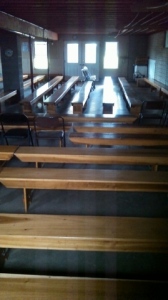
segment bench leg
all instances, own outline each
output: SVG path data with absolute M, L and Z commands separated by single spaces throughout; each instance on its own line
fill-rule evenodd
M 158 165 L 152 165 L 152 170 L 156 172 L 158 171 Z
M 28 210 L 29 202 L 31 202 L 31 200 L 32 190 L 30 190 L 32 189 L 28 190 L 25 188 L 23 188 L 23 199 L 25 211 L 26 213 Z

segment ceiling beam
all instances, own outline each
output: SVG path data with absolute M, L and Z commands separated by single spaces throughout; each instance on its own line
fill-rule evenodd
M 44 39 L 53 40 L 53 41 L 58 40 L 58 34 L 54 32 L 43 28 L 36 25 L 10 15 L 0 11 L 0 28 L 6 30 L 18 33 L 19 34 L 35 37 Z

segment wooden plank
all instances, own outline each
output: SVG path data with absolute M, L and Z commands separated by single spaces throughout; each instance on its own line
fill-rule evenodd
M 56 113 L 56 104 L 58 104 L 65 96 L 75 85 L 78 81 L 79 80 L 79 76 L 72 76 L 69 80 L 62 85 L 58 90 L 42 102 L 47 106 L 47 112 L 51 114 Z
M 11 98 L 15 96 L 16 94 L 17 96 L 17 90 L 12 90 L 14 91 L 5 91 L 7 92 L 1 91 L 0 96 L 0 111 L 1 113 L 3 109 L 2 108 L 2 103 Z
M 23 74 L 23 80 L 24 80 L 28 79 L 28 75 L 27 74 Z
M 39 82 L 43 81 L 45 77 L 45 75 L 38 75 L 34 77 L 33 78 L 33 83 L 35 87 L 37 86 Z M 25 88 L 32 86 L 31 85 L 31 79 L 29 79 L 23 82 L 24 89 Z
M 126 79 L 125 77 L 118 77 L 118 80 L 124 96 L 126 100 L 129 107 L 131 113 L 137 115 L 139 115 L 141 108 L 142 102 L 137 99 L 136 98 L 136 93 L 133 89 L 132 87 Z
M 69 134 L 69 140 L 74 143 L 87 145 L 112 146 L 138 146 L 157 147 L 168 146 L 168 137 L 167 135 L 147 134 L 138 135 L 134 134 L 128 135 L 130 134 L 123 134 L 101 133 L 93 133 L 73 132 Z
M 167 98 L 168 94 L 168 89 L 162 88 L 161 89 L 160 94 L 162 97 L 166 96 Z
M 22 100 L 20 103 L 23 107 L 24 114 L 25 113 L 32 113 L 32 105 L 33 105 L 38 102 L 41 98 L 52 90 L 63 80 L 63 76 L 56 76 L 50 81 L 45 84 L 37 89 L 30 95 Z
M 145 126 L 141 126 L 128 124 L 116 124 L 110 123 L 112 124 L 106 123 L 91 123 L 87 122 L 89 123 L 74 123 L 73 125 L 73 129 L 77 132 L 86 132 L 91 133 L 89 132 L 98 133 L 111 133 L 132 134 L 137 134 L 137 136 L 140 134 L 144 134 L 161 135 L 168 135 L 168 128 L 164 127 Z
M 112 114 L 113 112 L 114 100 L 116 96 L 113 90 L 113 82 L 111 77 L 109 76 L 105 76 L 103 84 L 103 100 L 102 98 L 103 111 L 104 115 L 106 113 L 110 113 Z
M 66 163 L 89 164 L 121 164 L 160 165 L 168 165 L 168 154 L 167 150 L 145 149 L 133 149 L 135 150 L 127 149 L 121 149 L 99 148 L 86 148 L 70 147 L 66 148 L 52 147 L 25 147 L 23 146 L 18 148 L 14 154 L 17 158 L 23 162 L 49 163 Z
M 80 89 L 78 93 L 76 93 L 71 102 L 71 104 L 73 107 L 73 113 L 82 113 L 83 109 L 84 108 L 89 97 L 92 86 L 92 81 L 88 81 L 84 82 L 84 83 Z
M 7 145 L 9 146 L 4 145 L 0 145 L 0 160 L 4 160 L 5 161 L 9 160 L 13 157 L 14 153 L 18 147 L 19 146 L 13 146 Z
M 164 253 L 168 253 L 168 242 L 167 238 L 168 234 L 168 219 L 154 218 L 118 217 L 96 216 L 80 216 L 54 215 L 12 214 L 2 214 L 0 216 L 0 241 L 1 247 L 6 248 L 46 249 L 61 250 L 109 251 L 122 252 L 143 252 Z
M 152 89 L 156 89 L 156 90 L 160 91 L 161 87 L 160 87 L 159 83 L 157 83 L 154 79 L 150 78 L 148 78 L 144 77 L 144 81 L 151 86 Z
M 137 116 L 129 115 L 105 114 L 99 114 L 101 115 L 95 114 L 71 114 L 64 114 L 62 116 L 66 122 L 84 122 L 82 123 L 89 122 L 100 123 L 104 122 L 111 123 L 131 123 L 131 124 L 137 120 Z
M 17 95 L 17 90 L 12 90 L 14 91 L 10 91 L 2 92 L 0 95 L 0 102 L 6 101 L 7 100 L 11 98 L 16 95 Z
M 61 117 L 63 117 L 65 122 L 72 123 L 78 122 L 83 123 L 87 122 L 102 123 L 124 123 L 131 124 L 137 121 L 137 116 L 135 116 L 128 114 L 104 114 L 62 114 Z M 34 120 L 35 114 L 29 112 L 29 113 L 26 114 L 29 119 L 30 123 L 31 122 Z M 48 116 L 51 114 L 43 113 L 39 113 L 36 115 L 43 116 Z M 60 114 L 55 114 L 58 115 Z
M 94 300 L 103 299 L 110 300 L 127 299 L 131 300 L 140 299 L 153 299 L 158 300 L 163 299 L 167 299 L 168 293 L 168 281 L 134 280 L 130 280 L 101 278 L 63 277 L 23 275 L 6 274 L 2 273 L 0 275 L 0 283 L 1 287 L 0 292 L 0 296 L 1 300 L 7 300 L 5 299 L 16 300 L 21 299 L 28 300 L 32 299 L 55 300 L 65 299 L 82 300 Z
M 39 169 L 35 168 L 15 168 L 5 167 L 1 169 L 0 176 L 0 182 L 5 186 L 10 188 L 41 189 L 54 189 L 77 190 L 89 190 L 120 191 L 147 191 L 168 192 L 168 172 L 151 172 L 149 177 L 149 171 L 117 170 L 104 170 L 100 169 L 97 173 L 94 169 L 55 169 L 43 168 Z

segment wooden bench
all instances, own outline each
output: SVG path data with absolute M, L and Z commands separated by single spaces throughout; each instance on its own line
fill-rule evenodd
M 161 97 L 163 98 L 168 96 L 168 86 L 165 85 L 159 82 L 152 78 L 148 78 L 144 77 L 143 80 L 146 83 L 144 84 L 150 85 L 151 89 L 151 91 L 155 90 L 159 92 L 159 96 L 161 99 Z
M 84 132 L 91 133 L 89 132 L 98 133 L 107 133 L 124 134 L 128 134 L 131 136 L 132 134 L 136 134 L 137 136 L 142 134 L 145 135 L 153 135 L 168 136 L 168 128 L 164 127 L 146 126 L 139 126 L 134 124 L 114 123 L 103 123 L 105 122 L 99 123 L 94 122 L 90 123 L 89 122 L 81 123 L 77 123 L 77 122 L 73 124 L 73 128 L 75 132 L 81 132 L 86 133 Z
M 89 216 L 55 215 L 49 215 L 19 214 L 8 214 L 0 213 L 0 245 L 4 248 L 9 248 L 59 250 L 93 251 L 126 252 L 133 252 L 168 253 L 168 241 L 167 237 L 168 219 L 156 218 L 117 217 L 105 216 Z
M 100 169 L 97 173 L 94 169 L 72 169 L 34 168 L 19 168 L 3 167 L 0 172 L 0 182 L 7 188 L 19 188 L 23 189 L 23 198 L 25 210 L 26 212 L 28 208 L 28 203 L 31 197 L 31 189 L 39 189 L 84 190 L 111 191 L 123 191 L 164 192 L 168 192 L 168 172 L 155 172 L 151 171 L 149 177 L 149 171 L 119 170 L 104 170 Z
M 129 109 L 131 113 L 135 115 L 139 115 L 141 108 L 142 102 L 140 100 L 136 99 L 136 93 L 128 82 L 125 77 L 118 77 L 118 79 L 121 89 L 123 93 L 123 95 L 127 103 Z
M 23 74 L 22 79 L 23 77 L 23 81 L 24 80 L 28 79 L 29 75 L 27 74 Z
M 110 114 L 99 115 L 93 114 L 66 114 L 62 115 L 59 115 L 64 118 L 65 131 L 69 131 L 71 129 L 72 125 L 76 123 L 77 122 L 83 122 L 84 125 L 86 121 L 87 122 L 95 122 L 99 123 L 103 122 L 108 123 L 123 123 L 130 124 L 136 121 L 137 119 L 136 117 L 129 115 L 115 115 L 111 116 Z M 31 127 L 33 131 L 34 128 L 34 119 L 36 115 L 43 116 L 49 116 L 49 114 L 43 113 L 34 114 L 32 113 L 28 113 L 26 114 L 28 118 L 30 123 L 30 127 Z M 4 127 L 8 129 L 12 128 L 12 125 L 7 125 Z M 23 128 L 25 127 L 23 126 L 22 126 Z
M 60 277 L 49 276 L 8 274 L 0 273 L 0 283 L 1 287 L 0 292 L 0 300 L 12 299 L 10 300 L 21 299 L 28 300 L 32 299 L 55 300 L 65 299 L 82 300 L 88 299 L 89 300 L 95 300 L 102 299 L 111 300 L 126 299 L 133 300 L 137 299 L 137 294 L 139 299 L 153 299 L 157 300 L 162 299 L 166 299 L 168 291 L 168 281 L 144 280 L 118 279 L 104 278 Z
M 58 163 L 81 164 L 101 164 L 108 165 L 113 164 L 118 165 L 118 164 L 141 165 L 151 165 L 153 170 L 157 170 L 159 165 L 168 166 L 168 154 L 167 150 L 145 149 L 133 149 L 121 149 L 99 148 L 87 148 L 69 147 L 65 148 L 53 147 L 24 147 L 22 146 L 17 148 L 14 154 L 20 161 L 25 162 L 34 162 L 37 167 L 39 163 Z
M 33 83 L 35 88 L 37 88 L 39 83 L 44 81 L 45 75 L 38 75 L 34 77 L 33 78 Z M 31 79 L 29 79 L 23 82 L 24 89 L 25 88 L 27 88 L 31 86 Z
M 111 114 L 113 113 L 114 99 L 116 97 L 113 91 L 113 85 L 112 78 L 110 76 L 106 76 L 104 79 L 103 86 L 103 97 L 102 101 L 103 109 L 103 114 L 109 113 Z
M 23 112 L 26 114 L 32 113 L 32 106 L 35 104 L 40 100 L 46 95 L 50 92 L 52 92 L 54 88 L 58 86 L 59 82 L 60 84 L 63 79 L 63 76 L 57 76 L 50 81 L 45 84 L 37 89 L 30 95 L 22 100 L 20 103 L 22 106 Z
M 86 105 L 88 99 L 92 88 L 92 81 L 85 81 L 82 86 L 79 91 L 80 92 L 77 92 L 73 98 L 72 102 L 71 103 L 73 107 L 73 111 L 74 115 L 76 113 L 82 114 L 83 110 Z
M 164 88 L 161 88 L 160 95 L 162 98 L 167 97 L 168 95 L 168 89 Z
M 59 89 L 46 99 L 43 102 L 45 106 L 46 104 L 47 109 L 47 113 L 51 114 L 55 114 L 56 112 L 56 107 L 58 104 L 72 88 L 74 88 L 76 83 L 79 81 L 79 76 L 72 76 L 69 80 L 62 85 Z
M 0 94 L 0 112 L 2 112 L 2 104 L 7 100 L 17 95 L 17 90 L 12 90 L 14 91 L 5 91 L 7 92 L 1 91 Z
M 0 161 L 7 161 L 11 159 L 13 157 L 14 153 L 18 147 L 19 146 L 15 146 L 7 145 L 9 146 L 4 145 L 0 145 Z
M 161 136 L 156 134 L 150 135 L 152 134 L 141 134 L 137 135 L 136 133 L 134 134 L 129 134 L 101 133 L 92 133 L 84 132 L 86 133 L 80 132 L 73 132 L 69 134 L 69 140 L 74 143 L 81 144 L 89 145 L 106 146 L 138 146 L 143 147 L 141 146 L 152 147 L 167 147 L 168 145 L 168 136 L 163 135 Z
M 146 84 L 150 85 L 151 89 L 151 91 L 155 90 L 159 91 L 159 94 L 161 89 L 161 88 L 159 84 L 160 83 L 157 83 L 154 79 L 150 78 L 148 78 L 144 77 L 143 79 L 145 83 L 148 83 Z
M 87 123 L 85 122 L 104 123 L 126 123 L 131 124 L 137 121 L 137 116 L 130 115 L 126 115 L 112 114 L 114 115 L 108 114 L 99 114 L 101 115 L 95 114 L 63 114 L 62 117 L 64 118 L 65 122 L 70 122 L 74 123 L 78 122 Z
M 78 122 L 84 123 L 88 122 L 101 123 L 121 123 L 132 124 L 138 121 L 137 116 L 130 115 L 124 114 L 126 115 L 120 114 L 112 114 L 114 115 L 108 114 L 61 114 L 62 115 L 58 114 L 55 115 L 59 115 L 64 118 L 65 123 L 70 123 L 72 124 Z M 34 117 L 37 115 L 44 116 L 48 115 L 46 116 L 50 115 L 46 113 L 41 113 L 35 114 L 31 112 L 26 114 L 29 119 L 30 123 L 34 122 Z
M 75 132 L 70 132 L 69 137 L 70 141 L 75 143 L 89 145 L 96 145 L 113 146 L 117 145 L 128 146 L 146 146 L 150 147 L 155 146 L 155 147 L 164 146 L 168 146 L 168 128 L 164 127 L 145 127 L 133 125 L 100 123 L 76 123 L 72 126 Z

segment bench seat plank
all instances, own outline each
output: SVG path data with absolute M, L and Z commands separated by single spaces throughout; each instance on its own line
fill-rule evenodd
M 60 87 L 60 89 L 59 89 L 46 99 L 42 102 L 47 106 L 47 112 L 52 114 L 56 112 L 56 104 L 58 104 L 63 98 L 71 89 L 77 83 L 79 79 L 79 76 L 72 76 L 71 78 Z
M 65 122 L 72 122 L 70 123 L 80 122 L 84 123 L 86 122 L 103 123 L 101 122 L 108 123 L 124 123 L 131 124 L 137 121 L 137 116 L 129 115 L 112 114 L 114 115 L 108 114 L 68 114 L 64 114 L 62 115 L 61 115 L 64 119 Z M 35 114 L 32 113 L 32 112 L 26 114 L 29 119 L 30 123 L 31 122 L 34 120 Z M 45 116 L 49 116 L 49 114 L 45 113 L 39 113 L 36 115 Z
M 126 146 L 150 146 L 157 147 L 168 146 L 168 137 L 167 135 L 147 134 L 141 134 L 137 136 L 137 134 L 123 134 L 101 133 L 93 133 L 73 132 L 69 134 L 69 138 L 71 142 L 79 144 L 92 145 L 117 146 L 115 145 Z
M 104 251 L 141 252 L 153 252 L 168 253 L 168 242 L 167 238 L 168 234 L 168 219 L 152 218 L 125 217 L 87 216 L 45 215 L 38 215 L 30 214 L 26 215 L 20 214 L 2 214 L 0 216 L 0 243 L 2 248 L 14 248 L 66 250 Z
M 168 96 L 168 89 L 162 88 L 161 89 L 160 93 L 161 95 L 161 96 L 165 97 L 163 96 Z
M 109 76 L 105 76 L 103 84 L 103 97 L 102 101 L 103 109 L 103 113 L 111 113 L 112 115 L 113 111 L 114 101 L 115 101 L 116 95 L 113 90 L 113 82 L 111 77 Z
M 3 103 L 7 100 L 17 95 L 17 90 L 14 90 L 10 91 L 5 91 L 7 92 L 1 91 L 0 94 L 0 113 L 2 112 L 3 108 Z
M 76 93 L 71 102 L 71 104 L 73 107 L 73 111 L 74 115 L 76 113 L 82 113 L 83 109 L 86 105 L 88 99 L 92 88 L 92 81 L 88 81 L 84 82 L 78 93 Z
M 0 292 L 0 296 L 1 300 L 7 300 L 5 299 L 16 300 L 21 299 L 28 300 L 32 299 L 55 300 L 65 299 L 82 300 L 95 300 L 102 299 L 111 300 L 126 299 L 133 300 L 137 299 L 137 294 L 139 299 L 158 299 L 166 299 L 168 291 L 168 282 L 166 281 L 161 282 L 157 281 L 133 280 L 129 280 L 101 278 L 63 277 L 22 275 L 5 274 L 1 273 L 0 276 L 0 283 L 1 287 Z
M 154 88 L 155 89 L 159 91 L 160 91 L 161 87 L 160 87 L 159 83 L 157 83 L 154 79 L 150 78 L 148 78 L 144 77 L 144 81 L 151 86 L 152 90 Z
M 22 100 L 20 103 L 23 107 L 23 112 L 27 114 L 28 113 L 32 113 L 32 106 L 40 100 L 41 98 L 52 90 L 63 80 L 63 76 L 56 76 L 50 81 L 46 83 L 37 89 L 30 95 Z
M 5 160 L 5 161 L 9 160 L 13 157 L 14 153 L 18 147 L 19 146 L 15 146 L 7 145 L 9 146 L 4 145 L 0 145 L 0 160 Z
M 82 123 L 89 122 L 100 123 L 104 122 L 111 123 L 132 123 L 136 121 L 137 120 L 137 116 L 129 115 L 121 115 L 113 114 L 115 115 L 109 114 L 100 114 L 102 115 L 94 114 L 74 114 L 70 115 L 71 114 L 65 114 L 61 116 L 63 117 L 65 121 L 70 122 L 84 122 Z
M 118 79 L 121 89 L 126 100 L 131 113 L 137 115 L 139 115 L 139 113 L 141 109 L 142 102 L 138 99 L 135 98 L 137 97 L 136 93 L 132 87 L 126 79 L 125 77 L 118 77 Z
M 73 129 L 77 132 L 86 132 L 91 133 L 89 132 L 100 133 L 112 133 L 131 134 L 143 134 L 164 135 L 168 135 L 168 128 L 164 127 L 157 127 L 151 126 L 146 127 L 144 126 L 140 126 L 129 124 L 118 124 L 100 123 L 91 123 L 87 122 L 83 123 L 77 123 L 77 122 L 73 124 Z
M 2 91 L 0 94 L 0 102 L 3 102 L 11 98 L 16 95 L 17 95 L 17 90 L 12 90 L 14 91 L 5 91 L 7 92 Z
M 93 190 L 116 191 L 147 191 L 168 192 L 168 172 L 151 172 L 149 177 L 149 171 L 119 170 L 102 170 L 102 169 L 97 172 L 93 169 L 54 169 L 44 168 L 40 169 L 36 168 L 19 168 L 3 167 L 0 173 L 0 182 L 5 186 L 11 188 L 43 189 L 54 189 L 77 190 Z
M 70 147 L 66 148 L 52 147 L 28 147 L 20 146 L 14 154 L 17 158 L 23 162 L 50 163 L 67 163 L 90 164 L 134 164 L 157 165 L 168 165 L 168 154 L 167 150 L 145 149 L 121 149 L 99 148 L 84 148 Z
M 37 83 L 39 83 L 44 80 L 45 76 L 46 75 L 38 75 L 34 77 L 33 78 L 33 83 L 35 87 L 39 84 Z M 29 80 L 25 80 L 23 83 L 24 88 L 26 88 L 31 86 L 31 79 L 27 79 Z

